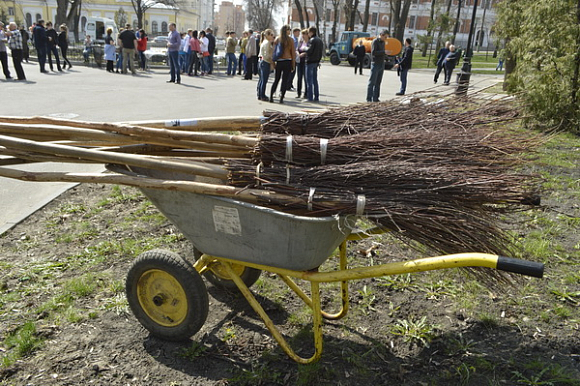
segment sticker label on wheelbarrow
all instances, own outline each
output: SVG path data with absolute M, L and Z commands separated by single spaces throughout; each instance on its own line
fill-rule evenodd
M 213 211 L 213 216 L 215 231 L 218 232 L 234 235 L 242 235 L 242 230 L 238 210 L 234 208 L 219 206 L 214 206 Z

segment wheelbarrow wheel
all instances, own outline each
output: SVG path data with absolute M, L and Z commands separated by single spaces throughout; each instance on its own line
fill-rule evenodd
M 222 289 L 232 292 L 238 291 L 238 287 L 234 282 L 221 264 L 216 264 L 211 266 L 209 270 L 205 274 L 206 279 L 215 286 Z M 232 264 L 233 271 L 237 273 L 248 288 L 252 286 L 259 278 L 262 271 L 260 270 L 248 267 L 238 264 Z M 203 253 L 194 248 L 194 257 L 196 260 L 200 258 Z
M 199 331 L 207 318 L 209 307 L 208 293 L 202 278 L 194 268 L 188 264 L 177 254 L 163 250 L 151 250 L 140 255 L 134 262 L 126 277 L 126 291 L 128 302 L 133 313 L 141 324 L 153 335 L 164 340 L 179 341 L 186 340 Z

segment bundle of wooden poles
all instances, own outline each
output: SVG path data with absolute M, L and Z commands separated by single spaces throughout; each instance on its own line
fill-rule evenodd
M 229 197 L 266 206 L 289 213 L 310 216 L 348 215 L 365 216 L 403 239 L 416 242 L 442 253 L 474 251 L 502 254 L 510 253 L 510 239 L 498 220 L 500 216 L 538 202 L 538 178 L 518 171 L 539 141 L 507 129 L 505 123 L 518 118 L 517 110 L 505 101 L 483 102 L 463 98 L 412 102 L 405 105 L 393 102 L 366 104 L 335 108 L 319 113 L 295 113 L 265 112 L 263 117 L 237 117 L 159 122 L 118 123 L 114 124 L 40 118 L 0 117 L 0 175 L 23 180 L 108 183 L 160 189 L 182 190 L 196 193 Z M 152 169 L 167 174 L 167 178 L 155 178 L 137 173 L 110 173 L 98 174 L 39 172 L 26 172 L 7 166 L 46 161 L 124 165 L 129 169 Z M 212 183 L 201 183 L 198 177 L 211 177 Z

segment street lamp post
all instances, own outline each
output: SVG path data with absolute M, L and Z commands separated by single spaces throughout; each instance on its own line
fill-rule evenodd
M 455 94 L 466 94 L 468 89 L 470 80 L 471 72 L 471 63 L 472 51 L 471 44 L 473 36 L 475 23 L 478 0 L 474 0 L 474 4 L 467 45 L 463 58 L 463 64 L 461 69 L 457 77 L 457 81 L 458 85 Z

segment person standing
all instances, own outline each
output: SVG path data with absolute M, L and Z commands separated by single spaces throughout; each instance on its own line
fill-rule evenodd
M 294 50 L 297 51 L 298 49 L 298 44 L 301 33 L 301 32 L 300 28 L 294 28 L 292 31 L 292 39 L 294 43 Z M 294 91 L 295 89 L 293 85 L 294 80 L 296 73 L 296 67 L 295 69 L 290 75 L 287 86 L 287 90 L 290 91 Z M 298 64 L 299 60 L 299 58 L 297 54 L 296 56 L 296 65 Z
M 446 56 L 444 60 L 445 70 L 445 78 L 444 85 L 449 85 L 452 74 L 457 62 L 458 55 L 457 53 L 454 45 L 450 45 L 449 48 L 450 51 Z
M 245 75 L 245 67 L 246 61 L 245 50 L 247 43 L 248 37 L 248 33 L 247 31 L 243 31 L 242 36 L 242 40 L 241 38 L 239 42 L 240 50 L 240 54 L 238 60 L 238 75 Z
M 395 66 L 395 68 L 400 69 L 399 73 L 401 84 L 400 91 L 395 95 L 400 96 L 405 95 L 407 83 L 407 79 L 408 71 L 412 68 L 412 64 L 413 54 L 414 49 L 412 46 L 412 40 L 409 38 L 405 38 L 405 45 L 403 53 L 400 61 Z
M 214 63 L 213 64 L 215 50 L 216 46 L 216 39 L 214 35 L 212 33 L 212 29 L 208 27 L 206 30 L 206 36 L 208 40 L 208 50 L 209 54 L 208 61 L 208 74 L 210 74 L 211 75 L 213 71 L 213 67 Z
M 273 103 L 273 98 L 280 80 L 282 81 L 280 87 L 280 103 L 283 103 L 287 87 L 291 72 L 295 69 L 295 48 L 293 40 L 289 35 L 290 29 L 290 25 L 283 25 L 280 30 L 280 34 L 276 40 L 277 43 L 276 52 L 280 52 L 277 58 L 272 58 L 275 62 L 275 79 L 271 88 L 269 101 Z
M 46 64 L 47 46 L 48 41 L 45 28 L 44 27 L 44 20 L 37 20 L 37 23 L 33 30 L 33 36 L 34 44 L 36 49 L 41 73 L 47 73 L 45 66 Z
M 112 28 L 108 28 L 106 32 L 107 32 L 105 39 L 105 45 L 104 49 L 105 59 L 107 62 L 106 68 L 107 72 L 114 73 L 114 63 L 116 56 L 116 50 L 114 38 L 112 36 L 113 31 Z
M 244 79 L 251 80 L 252 78 L 254 63 L 257 59 L 256 40 L 254 36 L 253 30 L 249 30 L 248 33 L 249 36 L 247 42 L 245 50 L 246 59 L 245 68 L 245 74 Z
M 58 72 L 62 72 L 62 69 L 60 65 L 60 61 L 57 47 L 58 41 L 58 35 L 57 31 L 53 27 L 51 20 L 46 23 L 46 29 L 47 27 L 46 33 L 48 41 L 47 44 L 47 50 L 48 60 L 49 66 L 51 71 L 54 71 L 52 60 L 52 54 L 54 54 L 55 59 Z
M 24 27 L 26 26 L 22 25 L 19 31 L 22 39 L 23 53 L 23 60 L 25 60 L 28 64 L 29 58 L 29 52 L 28 41 L 30 40 L 30 36 L 28 30 Z
M 434 83 L 437 84 L 439 76 L 443 69 L 444 75 L 445 78 L 446 71 L 444 63 L 445 58 L 449 52 L 449 47 L 451 43 L 449 41 L 445 41 L 445 46 L 440 49 L 437 58 L 437 67 L 434 78 Z
M 385 58 L 386 54 L 385 49 L 385 43 L 390 34 L 387 30 L 383 30 L 376 39 L 374 39 L 371 45 L 371 69 L 368 84 L 366 102 L 379 102 L 381 84 L 385 66 Z
M 134 62 L 135 50 L 137 46 L 137 41 L 135 33 L 132 30 L 130 24 L 126 24 L 125 29 L 119 36 L 120 44 L 122 48 L 123 63 L 122 64 L 122 73 L 125 74 L 127 73 L 127 67 L 128 65 L 133 75 L 136 75 L 136 71 Z
M 208 65 L 208 60 L 209 56 L 208 47 L 209 41 L 204 30 L 201 30 L 199 36 L 199 40 L 201 56 L 201 75 L 203 76 L 207 74 L 209 70 Z
M 176 24 L 172 22 L 169 26 L 170 31 L 168 35 L 167 51 L 168 53 L 170 65 L 170 73 L 171 79 L 166 83 L 172 83 L 181 84 L 181 75 L 179 65 L 179 51 L 181 43 L 181 38 L 179 33 L 176 29 Z
M 226 52 L 228 63 L 227 71 L 227 75 L 235 76 L 237 65 L 237 59 L 235 54 L 235 50 L 237 45 L 237 40 L 235 36 L 235 31 L 230 31 L 229 36 L 226 41 Z
M 190 63 L 188 71 L 188 76 L 198 76 L 199 64 L 199 56 L 201 53 L 200 43 L 198 39 L 198 31 L 194 30 L 191 35 L 190 42 L 189 40 L 190 48 Z
M 260 68 L 259 79 L 257 87 L 257 94 L 258 100 L 269 101 L 269 99 L 266 95 L 266 89 L 269 76 L 271 69 L 274 65 L 273 58 L 273 52 L 274 32 L 270 29 L 266 29 L 262 35 L 262 42 L 260 48 L 259 56 L 262 58 L 260 62 Z
M 309 40 L 308 29 L 301 30 L 301 36 L 298 43 L 297 55 L 297 72 L 298 76 L 297 83 L 297 99 L 302 97 L 307 98 L 307 86 L 305 77 L 306 71 L 306 53 L 308 49 L 308 44 Z M 304 92 L 302 95 L 302 85 L 304 82 Z
M 21 32 L 18 29 L 16 23 L 12 22 L 9 25 L 9 32 L 7 33 L 9 36 L 8 46 L 10 47 L 14 66 L 17 76 L 17 81 L 25 81 L 26 79 L 24 71 L 22 67 L 23 51 L 23 41 Z
M 306 53 L 306 89 L 308 101 L 317 102 L 319 101 L 319 92 L 318 75 L 317 77 L 318 70 L 323 54 L 323 42 L 317 35 L 317 28 L 313 26 L 308 29 L 309 41 L 309 47 Z
M 12 79 L 8 66 L 8 57 L 6 45 L 8 41 L 8 37 L 4 31 L 4 24 L 0 21 L 0 61 L 2 64 L 3 71 L 6 79 Z
M 147 59 L 144 53 L 147 49 L 148 40 L 148 36 L 147 35 L 143 29 L 142 28 L 139 32 L 139 37 L 137 40 L 137 49 L 139 54 L 140 62 L 140 67 L 142 71 L 146 70 Z
M 359 39 L 357 46 L 354 48 L 353 53 L 355 57 L 356 62 L 355 63 L 354 74 L 356 75 L 357 71 L 357 67 L 359 70 L 360 75 L 363 75 L 362 70 L 364 62 L 364 59 L 366 55 L 366 49 L 363 43 L 363 39 Z
M 69 69 L 69 70 L 73 67 L 67 57 L 68 43 L 68 30 L 67 25 L 63 24 L 60 27 L 60 32 L 58 36 L 58 40 L 57 43 L 61 50 L 62 58 L 63 56 L 63 67 L 62 65 L 63 71 L 65 68 L 68 63 Z

